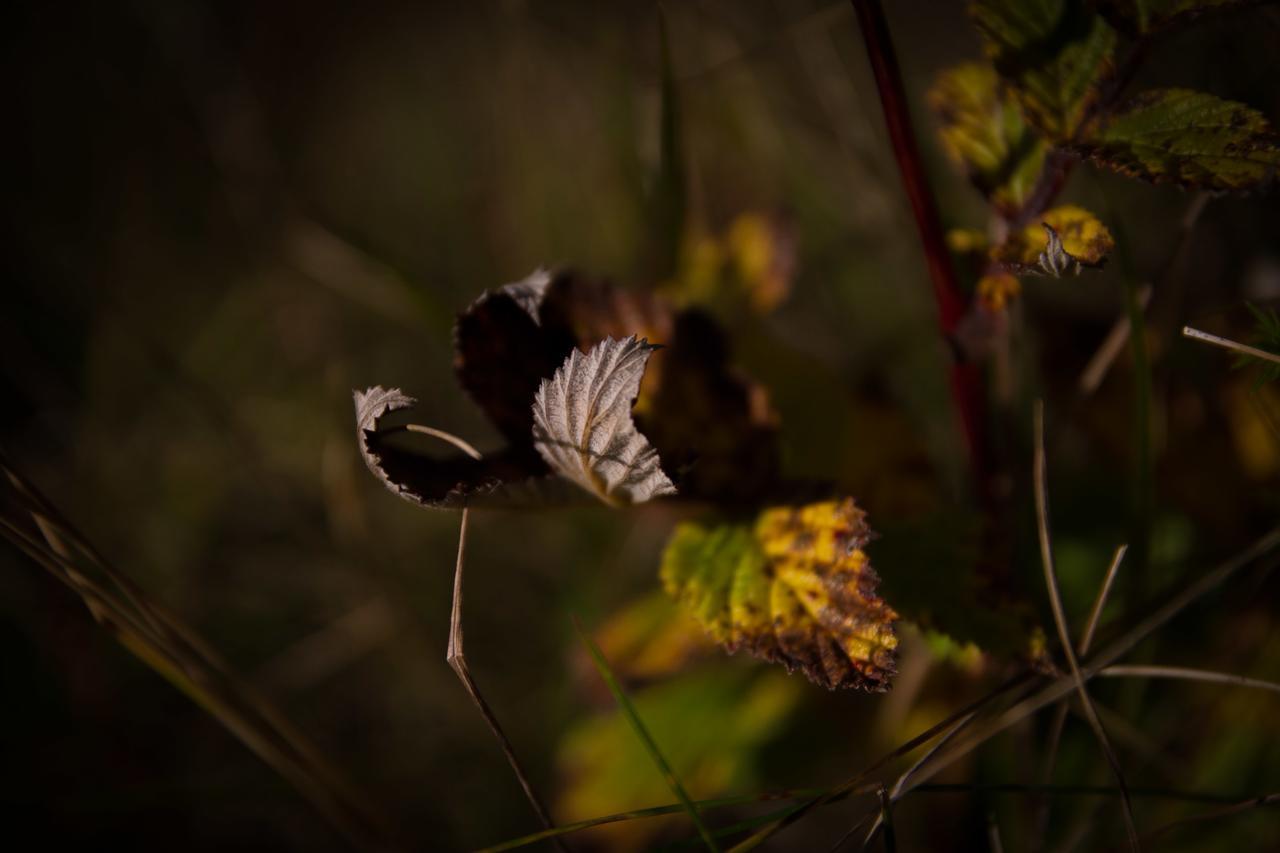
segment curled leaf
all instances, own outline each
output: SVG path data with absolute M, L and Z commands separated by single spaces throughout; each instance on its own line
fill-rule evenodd
M 1204 93 L 1182 89 L 1160 89 L 1143 92 L 1110 119 L 1107 124 L 1073 147 L 1098 163 L 1126 175 L 1157 183 L 1170 182 L 1188 188 L 1229 191 L 1247 190 L 1272 181 L 1280 168 L 1280 138 L 1262 114 L 1247 106 Z
M 874 592 L 879 581 L 862 548 L 871 535 L 863 512 L 849 499 L 792 507 L 777 507 L 764 510 L 753 525 L 727 524 L 709 528 L 692 522 L 678 526 L 664 552 L 661 574 L 666 591 L 685 605 L 716 640 L 732 652 L 742 648 L 765 660 L 782 663 L 789 671 L 799 668 L 814 682 L 831 689 L 851 687 L 883 692 L 895 672 L 894 656 L 897 640 L 892 626 L 898 615 Z
M 607 338 L 584 355 L 578 349 L 573 350 L 551 379 L 543 381 L 535 397 L 533 408 L 535 448 L 554 472 L 572 481 L 612 506 L 636 504 L 677 491 L 662 467 L 657 452 L 636 427 L 631 414 L 648 358 L 656 347 L 634 336 L 621 340 Z
M 443 456 L 427 455 L 397 444 L 391 436 L 406 432 L 403 428 L 382 428 L 381 423 L 385 415 L 412 407 L 417 401 L 397 388 L 388 389 L 376 386 L 363 391 L 354 391 L 358 445 L 363 458 L 370 471 L 388 490 L 410 502 L 433 508 L 460 508 L 465 505 L 521 505 L 571 502 L 572 491 L 550 476 L 535 454 L 509 449 L 492 457 L 479 457 L 472 448 L 459 440 L 446 439 L 461 451 Z
M 966 63 L 942 72 L 928 94 L 928 103 L 940 120 L 943 146 L 950 157 L 963 168 L 974 185 L 1000 209 L 1011 211 L 1019 209 L 1032 193 L 1042 170 L 1047 147 L 1026 125 L 1016 104 L 1002 89 L 994 68 L 984 63 Z
M 993 259 L 1011 272 L 1035 272 L 1055 277 L 1070 273 L 1077 274 L 1085 267 L 1094 268 L 1101 267 L 1114 247 L 1114 239 L 1105 225 L 1087 210 L 1073 205 L 1065 205 L 1047 211 L 1038 223 L 1034 223 L 1014 234 L 1000 247 L 993 252 Z

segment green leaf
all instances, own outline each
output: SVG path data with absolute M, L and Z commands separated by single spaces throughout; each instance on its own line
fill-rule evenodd
M 1182 89 L 1158 89 L 1142 93 L 1075 148 L 1100 164 L 1124 174 L 1153 182 L 1172 182 L 1188 188 L 1238 191 L 1256 187 L 1273 179 L 1280 165 L 1280 139 L 1262 114 L 1247 106 L 1204 93 Z
M 663 555 L 661 575 L 666 591 L 687 607 L 710 634 L 730 652 L 745 649 L 757 657 L 783 664 L 790 671 L 799 668 L 814 682 L 830 689 L 852 687 L 883 692 L 895 672 L 894 657 L 897 641 L 892 625 L 898 616 L 874 591 L 879 581 L 862 549 L 871 534 L 862 511 L 848 498 L 796 507 L 775 507 L 762 511 L 753 525 L 728 523 L 713 527 L 683 522 L 674 532 Z
M 1112 74 L 1117 33 L 1105 20 L 1091 12 L 1082 0 L 977 0 L 970 10 L 997 71 L 1013 86 L 1013 93 L 1029 123 L 1057 142 L 1072 140 L 1089 117 L 1091 108 L 1099 100 L 1101 84 Z
M 1118 28 L 1132 35 L 1141 35 L 1174 26 L 1189 24 L 1206 13 L 1257 4 L 1260 0 L 1104 0 L 1098 4 L 1100 12 Z
M 963 167 L 973 184 L 1000 209 L 1011 213 L 1021 208 L 1033 191 L 1043 168 L 1047 145 L 1028 128 L 1016 103 L 1003 90 L 993 67 L 973 61 L 942 72 L 928 94 L 928 102 L 941 121 L 940 133 L 944 147 L 950 157 Z

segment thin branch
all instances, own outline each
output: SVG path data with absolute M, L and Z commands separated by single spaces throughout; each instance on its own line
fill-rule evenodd
M 1034 414 L 1034 472 L 1038 535 L 1046 585 L 1061 644 L 1088 720 L 1111 767 L 1119 785 L 1127 832 L 1131 849 L 1138 850 L 1140 845 L 1128 790 L 1120 764 L 1089 696 L 1071 640 L 1054 568 L 1048 521 L 1047 467 L 1043 433 L 1044 409 L 1042 401 L 1037 401 Z
M 1172 666 L 1140 665 L 1114 665 L 1098 671 L 1098 676 L 1113 677 L 1161 678 L 1195 681 L 1244 687 L 1280 693 L 1280 683 L 1215 671 Z
M 945 340 L 950 342 L 965 313 L 966 301 L 960 289 L 913 129 L 899 67 L 880 0 L 852 0 L 871 65 L 894 153 L 922 243 L 938 310 L 939 327 Z M 984 494 L 989 485 L 985 479 L 985 466 L 980 377 L 974 365 L 957 362 L 951 365 L 950 383 L 953 399 L 964 432 L 974 481 Z
M 1183 336 L 1200 341 L 1238 353 L 1274 363 L 1280 363 L 1280 355 L 1199 330 L 1185 325 L 1182 331 Z

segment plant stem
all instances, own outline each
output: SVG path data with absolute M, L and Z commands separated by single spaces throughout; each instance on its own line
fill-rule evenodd
M 945 241 L 935 202 L 931 192 L 911 122 L 900 72 L 880 0 L 852 0 L 866 46 L 894 153 L 924 249 L 938 314 L 939 329 L 950 344 L 965 311 L 966 300 L 961 292 Z M 981 493 L 987 492 L 982 410 L 982 387 L 977 366 L 957 358 L 950 367 L 950 391 L 965 437 L 972 476 Z

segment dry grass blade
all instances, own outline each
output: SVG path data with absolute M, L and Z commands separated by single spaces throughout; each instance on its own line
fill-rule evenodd
M 1280 355 L 1212 334 L 1187 326 L 1182 329 L 1183 336 L 1210 344 L 1224 349 L 1255 358 L 1275 363 L 1280 363 Z
M 1268 806 L 1280 805 L 1280 792 L 1238 802 L 1225 807 L 1179 819 L 1157 828 L 1145 836 L 1146 840 L 1153 841 L 1158 839 L 1167 833 L 1179 827 L 1191 824 L 1228 817 L 1257 808 Z
M 512 744 L 502 728 L 491 708 L 480 692 L 471 675 L 465 658 L 462 623 L 463 577 L 465 562 L 465 547 L 469 516 L 469 508 L 463 507 L 461 514 L 450 622 L 450 631 L 446 655 L 446 660 L 457 676 L 491 732 L 497 740 L 524 794 L 545 829 L 554 829 L 555 825 L 543 803 L 534 790 L 516 755 Z M 566 851 L 560 838 L 552 838 L 552 842 L 558 850 Z
M 1038 535 L 1045 581 L 1063 652 L 1066 658 L 1087 718 L 1111 767 L 1119 785 L 1127 832 L 1131 849 L 1141 849 L 1127 786 L 1119 761 L 1089 696 L 1071 640 L 1054 568 L 1048 520 L 1047 464 L 1044 443 L 1044 408 L 1042 402 L 1037 401 L 1034 414 L 1034 472 Z
M 1082 657 L 1088 654 L 1120 566 L 1128 546 L 1123 544 L 1116 549 L 1095 601 L 1078 646 L 1078 654 Z M 1041 772 L 1041 782 L 1046 785 L 1050 784 L 1069 707 L 1065 703 L 1059 705 L 1055 713 L 1047 740 L 1045 756 Z M 1042 849 L 1051 809 L 1051 800 L 1045 796 L 1038 805 L 1034 823 L 1034 842 L 1031 849 Z
M 1098 676 L 1113 677 L 1161 678 L 1206 682 L 1265 690 L 1280 693 L 1280 683 L 1246 677 L 1229 673 L 1181 667 L 1148 665 L 1116 665 L 1100 670 Z
M 1196 579 L 1134 626 L 1094 655 L 1081 666 L 1081 674 L 1086 681 L 1122 657 L 1193 603 L 1222 584 L 1242 569 L 1280 546 L 1280 526 L 1267 533 L 1242 552 L 1204 574 L 1197 573 Z M 923 783 L 991 738 L 1071 693 L 1076 687 L 1074 675 L 1067 675 L 1057 679 L 1011 707 L 991 722 L 979 725 L 971 735 L 939 755 L 915 775 Z
M 599 648 L 575 618 L 574 624 L 596 667 L 618 704 L 630 726 L 639 738 L 670 788 L 685 809 L 708 850 L 717 851 L 718 847 L 713 837 L 704 823 L 695 804 L 686 791 L 632 704 L 616 678 Z
M 488 847 L 483 848 L 476 853 L 499 853 L 602 825 L 676 814 L 684 812 L 686 807 L 682 802 L 601 816 L 559 826 L 553 829 L 533 833 Z M 809 798 L 827 793 L 829 789 L 800 789 L 788 791 L 769 792 L 753 795 L 734 796 L 692 801 L 702 811 L 747 804 L 782 800 Z M 719 835 L 724 830 L 716 830 Z
M 965 715 L 957 721 L 927 750 L 899 776 L 890 792 L 890 799 L 894 802 L 900 799 L 909 780 L 918 768 L 924 765 L 928 760 L 948 743 L 976 717 L 976 711 Z M 882 815 L 877 815 L 875 822 L 869 831 L 864 841 L 864 847 L 872 841 L 882 824 Z
M 352 844 L 361 849 L 381 850 L 393 847 L 386 825 L 367 802 L 354 791 L 314 746 L 285 720 L 282 714 L 234 673 L 192 630 L 166 611 L 111 565 L 5 460 L 0 461 L 9 489 L 3 497 L 0 531 L 21 550 L 82 598 L 95 620 L 112 634 L 123 646 L 212 715 L 253 752 L 289 782 Z
M 959 710 L 882 756 L 846 782 L 824 794 L 815 797 L 787 817 L 766 827 L 732 848 L 731 853 L 740 853 L 754 848 L 779 831 L 802 817 L 814 808 L 839 800 L 854 793 L 868 789 L 864 783 L 871 775 L 891 762 L 910 753 L 952 727 L 958 722 L 987 706 L 1025 683 L 1030 676 L 1030 672 L 1024 672 L 1008 680 L 992 691 Z M 861 827 L 861 823 L 849 831 L 850 836 Z M 872 819 L 875 815 L 874 811 L 867 819 Z M 876 790 L 874 785 L 869 790 Z
M 1081 396 L 1090 396 L 1098 389 L 1112 366 L 1128 342 L 1131 332 L 1130 318 L 1126 314 L 1117 319 L 1111 329 L 1087 364 L 1078 381 L 1078 389 Z M 1152 288 L 1150 284 L 1141 286 L 1137 294 L 1140 310 L 1146 311 L 1152 295 Z

